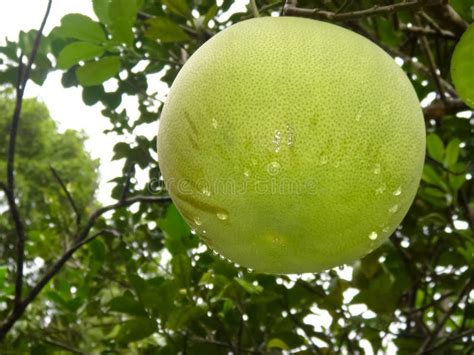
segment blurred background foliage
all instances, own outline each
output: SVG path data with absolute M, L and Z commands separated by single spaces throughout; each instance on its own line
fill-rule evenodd
M 370 38 L 393 56 L 406 72 L 416 90 L 424 110 L 427 134 L 427 157 L 421 185 L 411 209 L 400 227 L 382 247 L 352 265 L 320 273 L 289 276 L 264 275 L 239 268 L 208 249 L 184 222 L 173 205 L 168 200 L 146 201 L 129 208 L 114 208 L 97 218 L 90 234 L 104 230 L 114 231 L 86 242 L 39 293 L 0 342 L 0 354 L 133 353 L 168 354 L 361 353 L 397 351 L 401 354 L 430 353 L 467 354 L 474 350 L 474 229 L 473 170 L 474 144 L 472 111 L 474 60 L 473 1 L 455 0 L 434 5 L 350 19 L 337 23 Z M 80 14 L 68 14 L 51 33 L 42 36 L 30 78 L 40 86 L 51 71 L 60 70 L 64 88 L 81 86 L 84 105 L 100 104 L 113 126 L 111 132 L 128 138 L 114 147 L 114 159 L 123 162 L 123 175 L 116 177 L 112 197 L 118 201 L 136 196 L 167 196 L 159 184 L 160 174 L 155 155 L 155 141 L 135 133 L 140 126 L 155 129 L 162 105 L 159 93 L 150 91 L 147 78 L 155 74 L 169 87 L 187 58 L 209 38 L 232 24 L 254 16 L 250 3 L 245 13 L 232 11 L 233 0 L 92 0 L 96 19 Z M 24 101 L 16 157 L 16 197 L 26 230 L 24 295 L 28 295 L 41 278 L 70 247 L 99 203 L 93 200 L 97 184 L 97 163 L 83 150 L 84 134 L 68 131 L 59 134 L 44 105 L 31 99 Z M 7 150 L 18 70 L 32 51 L 37 33 L 34 29 L 0 47 L 0 138 L 0 181 L 5 181 Z M 0 323 L 8 321 L 14 307 L 17 238 L 5 196 L 0 191 Z M 338 14 L 393 4 L 389 1 L 309 1 L 288 2 L 286 7 L 315 8 Z M 255 1 L 261 16 L 281 16 L 284 12 L 284 1 Z M 140 117 L 132 122 L 120 105 L 124 96 L 138 97 Z M 144 187 L 133 175 L 135 168 L 147 170 L 150 179 Z M 113 77 L 117 84 L 113 90 L 105 90 L 103 83 Z M 460 53 L 454 66 L 450 60 L 457 45 Z M 464 88 L 456 92 L 451 75 L 457 70 L 456 88 Z M 317 11 L 312 16 L 332 21 Z M 75 202 L 74 209 L 65 191 Z

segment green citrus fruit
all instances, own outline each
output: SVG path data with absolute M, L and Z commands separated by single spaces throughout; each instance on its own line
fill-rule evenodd
M 261 272 L 278 273 L 315 272 L 353 261 L 368 253 L 385 241 L 402 220 L 414 199 L 423 167 L 425 144 L 424 122 L 417 97 L 406 75 L 384 51 L 363 37 L 337 26 L 313 20 L 289 17 L 277 18 L 266 17 L 241 22 L 219 33 L 197 50 L 182 68 L 173 84 L 162 113 L 158 141 L 158 156 L 165 183 L 174 202 L 185 219 L 210 246 L 232 261 Z

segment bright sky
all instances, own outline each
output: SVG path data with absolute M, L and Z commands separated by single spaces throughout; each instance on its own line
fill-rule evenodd
M 58 124 L 59 130 L 73 129 L 85 131 L 89 138 L 86 144 L 86 148 L 94 159 L 100 159 L 100 183 L 97 198 L 103 203 L 111 203 L 110 192 L 114 185 L 106 182 L 121 174 L 122 162 L 111 161 L 115 143 L 124 139 L 111 134 L 104 135 L 103 131 L 111 127 L 108 118 L 101 116 L 102 104 L 97 104 L 92 107 L 86 106 L 82 101 L 80 88 L 63 88 L 61 84 L 61 71 L 50 73 L 42 88 L 29 81 L 25 97 L 37 97 L 46 104 L 50 111 L 52 117 Z M 13 41 L 17 41 L 19 32 L 39 28 L 47 4 L 47 0 L 16 0 L 3 7 L 0 13 L 0 43 L 3 44 L 6 37 Z M 91 0 L 54 0 L 49 18 L 45 28 L 46 35 L 54 27 L 58 25 L 65 14 L 72 13 L 82 13 L 95 19 Z M 168 91 L 167 85 L 160 82 L 160 74 L 148 76 L 149 94 L 158 92 L 159 98 L 164 99 Z M 129 96 L 123 96 L 120 109 L 126 108 L 130 120 L 138 119 L 137 99 Z M 133 134 L 146 136 L 151 139 L 156 133 L 158 125 L 154 124 L 140 127 Z M 248 0 L 237 0 L 231 7 L 230 12 L 244 11 Z M 147 181 L 147 173 L 137 170 L 137 179 L 142 187 Z M 116 84 L 116 79 L 111 79 L 105 85 L 106 91 L 113 89 Z M 133 137 L 125 137 L 129 141 L 133 141 Z
M 50 111 L 52 117 L 56 120 L 61 131 L 68 129 L 84 130 L 90 138 L 86 143 L 86 147 L 93 157 L 101 160 L 100 169 L 101 182 L 98 197 L 103 202 L 109 202 L 110 190 L 112 186 L 105 182 L 118 175 L 119 163 L 111 163 L 112 149 L 118 138 L 101 133 L 110 126 L 108 119 L 101 116 L 101 106 L 97 105 L 90 107 L 83 104 L 81 96 L 81 89 L 77 88 L 64 89 L 61 84 L 61 72 L 54 72 L 48 76 L 44 85 L 40 87 L 29 81 L 26 91 L 26 97 L 37 97 L 46 104 Z M 5 37 L 17 41 L 19 32 L 38 28 L 40 24 L 47 4 L 47 0 L 16 0 L 4 5 L 0 14 L 0 42 L 4 42 Z M 55 0 L 53 4 L 50 15 L 44 32 L 48 34 L 51 29 L 60 23 L 60 19 L 66 14 L 75 12 L 93 16 L 92 4 L 91 0 Z

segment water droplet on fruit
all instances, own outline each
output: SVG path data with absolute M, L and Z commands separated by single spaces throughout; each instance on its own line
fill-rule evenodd
M 384 184 L 383 184 L 380 186 L 375 190 L 376 194 L 383 194 L 386 189 L 386 185 Z
M 202 234 L 205 234 L 203 235 L 207 234 L 207 231 L 206 230 L 202 230 Z
M 280 173 L 281 165 L 277 162 L 272 162 L 267 165 L 267 171 L 270 175 L 274 176 Z
M 192 235 L 196 235 L 196 230 L 192 229 L 191 228 L 191 233 Z
M 361 119 L 362 117 L 362 109 L 359 109 L 355 117 L 355 119 L 358 123 Z
M 376 174 L 380 174 L 381 170 L 381 168 L 380 164 L 376 164 L 374 167 L 373 173 Z
M 251 173 L 250 174 L 250 170 L 247 169 L 243 171 L 245 172 L 243 173 L 245 177 L 250 177 Z
M 287 126 L 287 137 L 288 135 L 287 141 L 287 145 L 289 146 L 293 145 L 294 141 L 294 132 L 292 127 L 288 125 Z
M 199 226 L 203 225 L 202 224 L 202 222 L 200 218 L 198 217 L 194 217 L 194 223 Z
M 201 191 L 202 194 L 208 197 L 212 195 L 211 194 L 210 190 L 206 187 L 204 187 Z
M 370 233 L 368 237 L 369 237 L 370 240 L 374 241 L 378 238 L 378 234 L 374 231 Z
M 389 208 L 389 212 L 392 213 L 396 213 L 398 211 L 399 207 L 399 206 L 400 205 L 397 204 L 393 205 L 393 206 Z
M 276 129 L 273 140 L 274 147 L 274 151 L 278 153 L 280 151 L 281 145 L 281 141 L 282 135 L 280 131 Z
M 393 193 L 394 196 L 398 196 L 401 195 L 402 191 L 402 187 L 400 185 Z
M 381 230 L 385 233 L 387 233 L 389 231 L 389 227 L 386 227 Z
M 214 129 L 217 129 L 218 123 L 216 119 L 212 119 L 212 125 Z
M 226 212 L 220 211 L 222 212 L 217 212 L 216 216 L 217 216 L 218 219 L 223 221 L 228 219 L 228 214 Z
M 326 155 L 324 155 L 320 157 L 320 164 L 323 165 L 327 164 L 329 159 L 328 158 Z

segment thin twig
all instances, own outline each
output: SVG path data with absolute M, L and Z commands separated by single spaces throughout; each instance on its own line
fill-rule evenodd
M 260 14 L 257 6 L 255 0 L 250 0 L 250 5 L 253 15 L 255 18 L 260 17 Z
M 68 200 L 73 210 L 76 215 L 76 224 L 79 228 L 81 221 L 81 214 L 71 194 L 68 190 L 66 186 L 59 175 L 59 173 L 51 166 L 50 165 L 50 169 L 53 175 L 57 181 L 60 185 Z
M 418 352 L 420 354 L 425 353 L 427 348 L 429 348 L 437 338 L 438 335 L 441 330 L 446 322 L 456 309 L 458 305 L 469 291 L 472 289 L 473 283 L 474 273 L 468 279 L 449 309 L 445 313 L 441 319 L 437 324 L 431 334 L 422 345 Z
M 287 6 L 285 10 L 285 15 L 299 16 L 332 21 L 333 22 L 346 21 L 378 15 L 392 13 L 405 10 L 409 10 L 411 11 L 426 7 L 441 5 L 445 3 L 445 0 L 428 0 L 424 1 L 407 1 L 385 6 L 380 6 L 376 5 L 367 9 L 342 13 L 331 12 L 319 9 L 313 9 L 299 8 L 292 6 Z
M 448 29 L 453 32 L 460 37 L 468 27 L 468 23 L 449 5 L 445 3 L 444 5 L 433 9 L 434 10 L 429 13 L 434 15 L 438 21 L 442 24 L 444 28 Z
M 422 46 L 424 52 L 428 62 L 428 67 L 430 70 L 431 75 L 436 86 L 440 97 L 443 102 L 446 103 L 447 99 L 442 85 L 440 80 L 440 76 L 438 73 L 438 69 L 427 38 L 425 34 L 421 34 L 420 39 Z M 415 16 L 415 20 L 416 20 L 419 27 L 423 26 L 422 25 L 419 16 Z
M 88 236 L 96 221 L 106 212 L 128 206 L 139 202 L 141 203 L 145 202 L 149 203 L 156 202 L 162 203 L 171 201 L 168 196 L 134 196 L 122 201 L 106 206 L 100 208 L 91 214 L 87 222 L 75 239 L 73 246 L 68 249 L 51 267 L 41 278 L 35 286 L 31 289 L 27 295 L 12 312 L 2 325 L 0 325 L 0 343 L 8 332 L 16 322 L 24 313 L 29 304 L 33 301 L 54 276 L 61 270 L 64 265 L 73 255 L 77 250 L 100 235 L 107 233 L 115 236 L 118 234 L 114 230 L 106 229 L 99 232 L 89 237 Z
M 85 353 L 79 350 L 72 347 L 67 344 L 54 340 L 46 338 L 43 338 L 39 340 L 41 340 L 46 343 L 60 348 L 74 354 L 85 354 Z
M 453 341 L 464 337 L 468 337 L 473 335 L 474 333 L 474 328 L 473 330 L 472 328 L 467 330 L 447 337 L 441 342 L 437 344 L 437 345 L 426 350 L 427 353 L 434 353 L 435 350 L 438 350 L 447 344 Z
M 464 102 L 458 99 L 454 99 L 443 102 L 438 100 L 433 102 L 422 110 L 426 120 L 427 119 L 436 119 L 434 120 L 442 119 L 444 116 L 457 114 L 458 112 L 462 112 L 470 109 Z
M 412 57 L 395 48 L 388 46 L 383 43 L 373 34 L 358 24 L 356 23 L 351 23 L 351 28 L 357 32 L 370 40 L 378 45 L 393 57 L 397 57 L 401 58 L 405 62 L 410 63 L 411 67 L 415 70 L 422 75 L 429 77 L 431 76 L 430 70 L 418 61 L 414 61 Z M 440 79 L 445 91 L 449 93 L 453 97 L 457 97 L 457 93 L 450 83 L 443 79 Z
M 51 9 L 52 0 L 49 0 L 39 29 L 36 34 L 33 44 L 32 50 L 25 68 L 23 68 L 23 55 L 20 55 L 16 89 L 16 102 L 11 124 L 7 160 L 7 188 L 5 191 L 7 196 L 10 213 L 14 223 L 17 236 L 17 250 L 16 265 L 15 288 L 14 309 L 20 306 L 22 296 L 23 280 L 24 252 L 24 248 L 26 237 L 24 226 L 20 214 L 15 197 L 15 176 L 14 171 L 16 146 L 18 131 L 22 108 L 24 92 L 31 73 L 32 67 L 36 58 L 45 25 Z
M 125 177 L 125 182 L 123 187 L 122 192 L 120 199 L 120 201 L 124 201 L 129 193 L 131 183 L 131 179 L 133 176 L 135 172 L 135 165 L 132 163 L 130 163 L 130 165 L 127 169 Z
M 402 31 L 416 34 L 420 34 L 432 36 L 437 36 L 452 40 L 458 40 L 459 38 L 453 32 L 446 30 L 441 29 L 438 31 L 437 29 L 433 29 L 429 27 L 408 26 L 405 24 L 401 23 L 398 28 Z
M 234 349 L 234 347 L 230 344 L 216 340 L 212 339 L 208 339 L 200 337 L 195 336 L 191 338 L 192 341 L 200 343 L 205 343 L 214 345 L 222 347 L 229 349 Z M 262 354 L 258 351 L 256 351 L 251 349 L 237 348 L 238 353 L 258 354 Z

